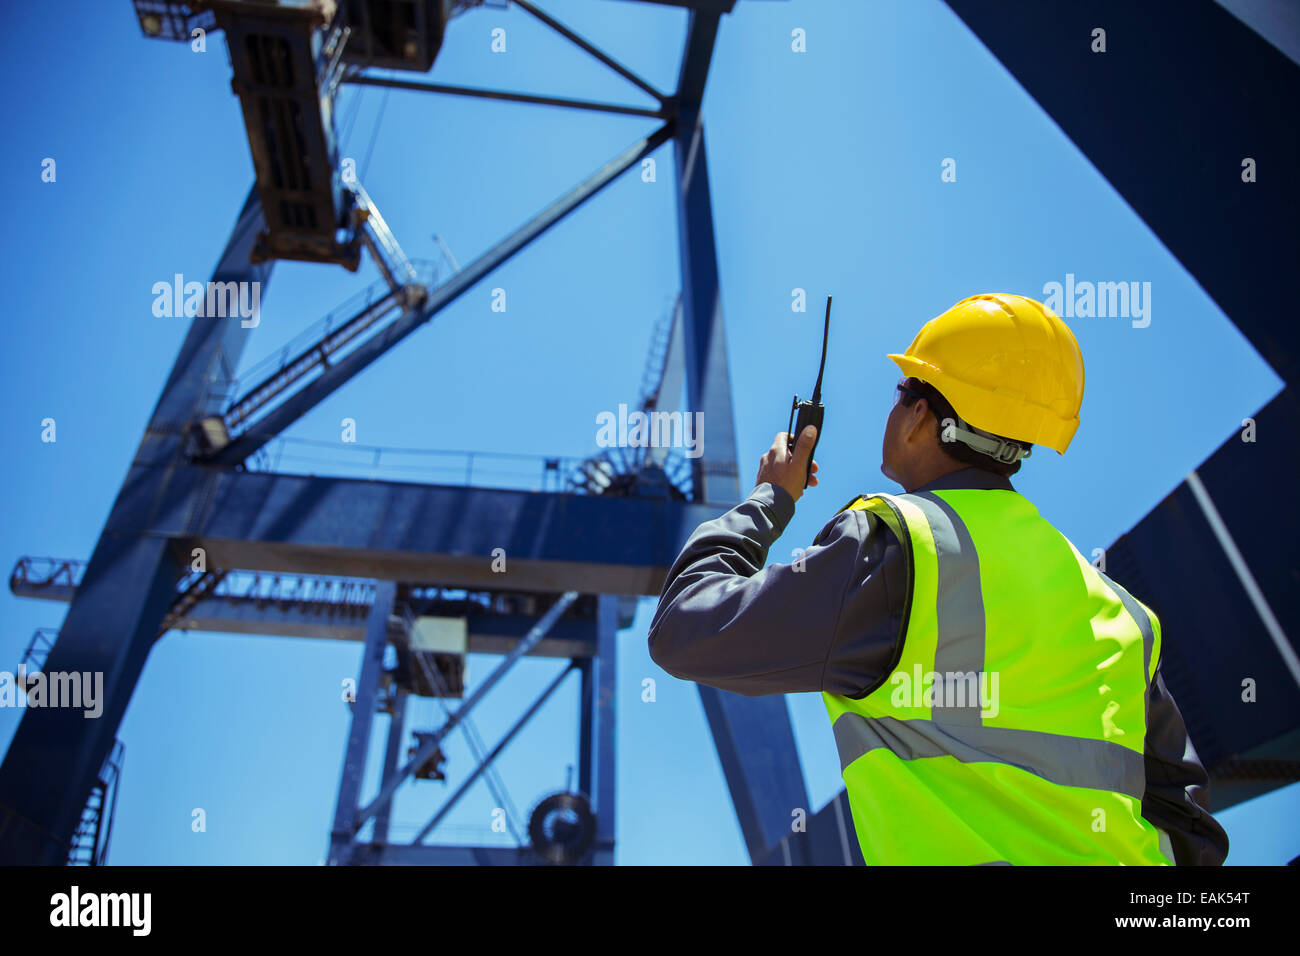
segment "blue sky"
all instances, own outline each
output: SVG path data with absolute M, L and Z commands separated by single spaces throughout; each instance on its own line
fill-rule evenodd
M 786 561 L 856 492 L 899 490 L 879 474 L 880 438 L 898 371 L 884 353 L 903 350 L 923 322 L 972 292 L 1005 291 L 1042 297 L 1046 282 L 1150 281 L 1152 314 L 1146 329 L 1114 317 L 1071 320 L 1088 368 L 1081 427 L 1066 457 L 1038 451 L 1015 483 L 1085 554 L 1124 533 L 1283 384 L 1144 224 L 944 4 L 934 0 L 743 2 L 722 22 L 704 110 L 742 482 L 787 419 L 790 395 L 811 385 L 821 312 L 792 313 L 791 289 L 835 297 L 834 347 L 826 373 L 827 430 L 818 451 L 823 485 L 806 496 L 770 559 Z M 3 482 L 0 556 L 88 557 L 185 332 L 184 320 L 153 317 L 151 286 L 176 274 L 207 280 L 254 176 L 222 36 L 204 52 L 141 37 L 129 2 L 80 4 L 76 52 L 32 5 L 6 5 L 0 40 L 12 143 L 0 156 L 12 207 L 3 244 L 11 301 L 7 348 L 0 353 L 0 439 L 12 454 Z M 670 147 L 662 148 L 657 184 L 628 173 L 294 426 L 290 436 L 337 443 L 343 417 L 355 418 L 360 444 L 578 457 L 595 451 L 596 414 L 635 401 L 651 327 L 679 287 Z M 173 631 L 155 646 L 119 733 L 127 748 L 112 863 L 316 863 L 324 854 L 349 720 L 337 688 L 359 669 L 360 645 Z M 344 149 L 410 257 L 433 258 L 438 232 L 464 265 L 654 126 L 654 120 L 350 87 L 339 106 Z M 670 678 L 649 661 L 644 640 L 653 602 L 647 600 L 618 645 L 618 862 L 747 862 L 695 687 Z M 520 11 L 477 10 L 452 24 L 432 80 L 645 105 L 644 95 Z M 686 17 L 674 8 L 612 0 L 549 0 L 544 8 L 666 91 L 674 84 Z M 377 276 L 317 264 L 277 265 L 244 364 L 269 354 Z M 497 763 L 520 811 L 564 784 L 576 737 L 577 683 L 567 683 Z M 1300 786 L 1219 814 L 1234 843 L 1229 863 L 1281 863 L 1300 853 Z M 821 698 L 788 696 L 813 810 L 842 786 Z M 492 743 L 556 670 L 556 661 L 524 660 L 475 715 Z M 5 594 L 0 667 L 13 667 L 35 628 L 59 623 L 65 609 Z M 492 802 L 481 782 L 450 817 L 441 842 L 501 843 L 488 829 Z M 394 836 L 413 835 L 447 791 L 425 782 L 396 800 Z M 452 785 L 473 765 L 458 736 L 448 749 Z M 357 456 L 339 444 L 316 472 L 354 468 Z M 13 735 L 18 712 L 0 710 L 0 748 Z M 40 182 L 42 158 L 57 159 L 57 183 Z M 492 28 L 506 28 L 506 53 L 490 52 Z M 435 705 L 425 700 L 410 723 L 428 727 Z M 40 442 L 44 417 L 57 420 L 57 443 Z M 487 674 L 495 659 L 472 657 L 470 679 Z M 491 288 L 507 289 L 507 311 L 491 311 Z M 792 29 L 807 31 L 807 53 L 790 51 Z M 641 703 L 643 678 L 657 679 L 657 701 Z M 207 833 L 190 831 L 193 808 L 206 810 Z M 945 158 L 956 160 L 957 181 L 940 181 Z

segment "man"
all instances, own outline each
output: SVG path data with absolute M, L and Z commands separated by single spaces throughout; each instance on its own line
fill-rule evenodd
M 746 501 L 695 531 L 667 576 L 649 634 L 650 657 L 671 675 L 749 696 L 821 691 L 832 723 L 858 839 L 867 864 L 1222 864 L 1228 836 L 1209 813 L 1208 779 L 1160 673 L 1162 631 L 1156 614 L 1095 568 L 1013 488 L 1009 479 L 1038 443 L 1064 454 L 1079 424 L 1085 373 L 1077 342 L 1061 318 L 1035 300 L 1005 293 L 971 296 L 925 325 L 905 354 L 889 354 L 904 372 L 884 434 L 881 470 L 907 493 L 859 497 L 842 509 L 792 565 L 762 566 L 801 498 L 815 429 L 805 429 L 792 454 L 782 433 L 762 458 L 754 490 Z

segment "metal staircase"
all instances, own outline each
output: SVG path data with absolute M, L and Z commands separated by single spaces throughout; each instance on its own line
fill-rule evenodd
M 124 759 L 124 744 L 117 740 L 105 761 L 83 809 L 68 852 L 67 866 L 100 866 L 106 863 L 111 839 L 121 772 Z

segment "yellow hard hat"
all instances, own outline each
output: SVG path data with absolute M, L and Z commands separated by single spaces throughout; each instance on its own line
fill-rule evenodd
M 1078 343 L 1065 322 L 1042 303 L 1020 295 L 995 293 L 969 296 L 924 325 L 904 354 L 888 354 L 905 375 L 923 380 L 936 388 L 966 422 L 995 435 L 1045 446 L 1064 454 L 1078 427 L 1084 387 L 1084 366 Z

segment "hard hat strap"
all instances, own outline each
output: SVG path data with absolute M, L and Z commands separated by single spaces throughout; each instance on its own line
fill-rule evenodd
M 956 439 L 976 451 L 989 456 L 1005 464 L 1012 464 L 1031 455 L 1032 451 L 1017 442 L 978 433 L 958 416 L 951 430 Z

